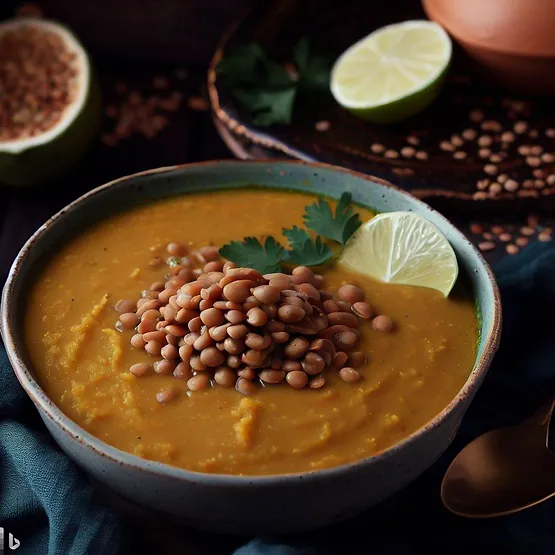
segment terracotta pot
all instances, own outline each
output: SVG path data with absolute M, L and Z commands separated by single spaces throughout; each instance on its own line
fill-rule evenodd
M 446 29 L 476 63 L 488 79 L 504 87 L 515 91 L 536 94 L 555 94 L 555 33 L 553 27 L 555 16 L 555 2 L 549 0 L 422 0 L 423 7 L 429 18 L 443 25 Z

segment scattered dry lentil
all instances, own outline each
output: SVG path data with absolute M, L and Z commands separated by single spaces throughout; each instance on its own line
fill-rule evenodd
M 315 129 L 320 132 L 325 132 L 329 130 L 331 126 L 330 122 L 326 120 L 322 120 L 315 123 Z

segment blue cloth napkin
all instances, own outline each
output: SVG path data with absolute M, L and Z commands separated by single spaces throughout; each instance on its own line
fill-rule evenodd
M 442 507 L 439 498 L 439 488 L 444 471 L 457 452 L 474 437 L 492 428 L 517 422 L 525 418 L 555 393 L 555 248 L 538 244 L 530 247 L 517 256 L 505 258 L 496 268 L 504 310 L 504 328 L 501 348 L 484 383 L 466 416 L 454 444 L 432 468 L 402 492 L 356 519 L 319 532 L 289 536 L 257 537 L 237 547 L 237 539 L 231 542 L 228 552 L 237 555 L 346 555 L 364 553 L 382 555 L 412 555 L 437 552 L 453 555 L 487 551 L 490 555 L 553 555 L 555 551 L 555 500 L 516 515 L 492 520 L 467 520 L 453 516 Z M 125 540 L 132 532 L 112 510 L 102 506 L 85 477 L 51 440 L 14 376 L 3 349 L 0 353 L 0 525 L 22 542 L 20 553 L 34 555 L 108 555 L 127 552 Z M 175 552 L 186 553 L 187 535 L 183 533 L 183 549 Z M 197 537 L 195 553 L 202 553 Z

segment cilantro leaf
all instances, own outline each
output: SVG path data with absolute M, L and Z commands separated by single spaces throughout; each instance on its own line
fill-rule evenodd
M 231 94 L 238 102 L 241 108 L 249 114 L 254 125 L 265 126 L 276 124 L 289 124 L 292 119 L 295 106 L 298 101 L 298 91 L 307 91 L 305 101 L 314 103 L 314 96 L 309 93 L 328 91 L 330 64 L 325 58 L 311 55 L 309 41 L 305 36 L 294 47 L 292 55 L 298 75 L 293 75 L 287 70 L 285 65 L 269 58 L 259 44 L 253 42 L 238 46 L 229 50 L 218 64 L 216 69 L 218 74 Z
M 255 90 L 241 89 L 233 90 L 233 93 L 236 98 L 251 114 L 252 122 L 256 125 L 265 126 L 273 124 L 289 124 L 291 121 L 296 90 L 293 86 L 287 89 L 274 91 L 268 90 Z
M 242 241 L 232 241 L 220 248 L 219 252 L 222 257 L 234 262 L 241 267 L 249 267 L 265 273 L 281 272 L 280 264 L 284 259 L 286 252 L 282 246 L 272 237 L 267 237 L 263 246 L 256 237 L 247 237 Z
M 351 203 L 352 197 L 350 193 L 343 193 L 340 198 L 334 215 L 330 206 L 327 202 L 322 199 L 305 208 L 304 222 L 307 228 L 322 236 L 342 244 L 345 244 L 352 234 L 359 228 L 362 223 L 357 213 L 354 212 Z
M 263 49 L 255 41 L 247 44 L 241 45 L 229 51 L 223 59 L 218 63 L 217 68 L 218 75 L 222 77 L 227 83 L 234 86 L 251 83 L 255 75 L 266 62 L 267 58 Z
M 287 238 L 290 244 L 291 250 L 286 252 L 286 261 L 305 266 L 316 266 L 321 265 L 330 260 L 334 256 L 329 246 L 323 242 L 319 236 L 314 239 L 306 231 L 295 226 L 291 229 L 283 229 L 283 233 Z

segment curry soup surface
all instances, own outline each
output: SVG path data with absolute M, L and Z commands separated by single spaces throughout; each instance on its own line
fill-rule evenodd
M 379 283 L 332 266 L 324 271 L 326 289 L 336 291 L 345 280 L 361 287 L 374 311 L 392 317 L 397 331 L 389 334 L 373 331 L 369 320 L 360 321 L 360 349 L 368 355 L 359 383 L 344 383 L 333 370 L 327 373 L 325 388 L 296 390 L 284 384 L 259 388 L 253 396 L 245 397 L 235 390 L 217 386 L 208 390 L 187 393 L 185 384 L 171 375 L 134 376 L 128 369 L 133 363 L 153 361 L 144 351 L 132 348 L 129 342 L 134 331 L 118 332 L 114 326 L 118 317 L 112 305 L 120 298 L 137 299 L 151 282 L 161 280 L 168 267 L 154 269 L 147 263 L 156 255 L 164 256 L 166 244 L 176 240 L 194 249 L 211 244 L 219 245 L 248 236 L 282 238 L 281 228 L 302 225 L 303 208 L 318 197 L 304 194 L 253 188 L 187 195 L 150 204 L 102 221 L 70 241 L 50 260 L 31 291 L 25 321 L 26 341 L 39 381 L 53 401 L 75 422 L 108 444 L 141 457 L 200 472 L 254 475 L 288 473 L 327 468 L 370 456 L 400 441 L 434 417 L 454 398 L 470 374 L 475 358 L 477 322 L 472 296 L 459 285 L 447 300 L 436 290 Z M 183 392 L 167 405 L 155 400 L 160 389 L 178 385 Z M 368 210 L 357 208 L 364 222 L 373 216 Z

